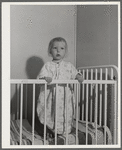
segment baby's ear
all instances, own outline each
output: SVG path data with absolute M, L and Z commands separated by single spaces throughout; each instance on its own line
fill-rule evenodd
M 51 57 L 52 57 L 52 53 L 50 52 L 47 54 Z

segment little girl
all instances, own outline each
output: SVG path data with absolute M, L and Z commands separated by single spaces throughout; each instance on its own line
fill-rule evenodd
M 68 91 L 66 94 L 66 85 L 60 84 L 58 86 L 58 99 L 56 99 L 56 90 L 54 85 L 48 84 L 47 88 L 46 103 L 47 104 L 46 109 L 46 123 L 47 125 L 50 129 L 55 131 L 55 100 L 58 104 L 57 105 L 57 130 L 57 134 L 66 134 L 66 98 L 68 98 L 68 118 L 67 116 L 68 122 L 68 133 L 70 133 L 72 128 L 72 124 L 74 107 L 75 101 L 71 87 L 68 87 Z M 69 62 L 62 61 L 64 60 L 62 59 L 66 56 L 67 50 L 67 44 L 66 40 L 60 37 L 59 37 L 52 39 L 49 44 L 48 53 L 51 57 L 52 55 L 52 61 L 45 64 L 41 70 L 37 78 L 40 79 L 45 79 L 49 84 L 53 79 L 62 80 L 72 80 L 76 79 L 80 82 L 82 83 L 83 79 L 82 74 L 78 73 L 78 72 L 74 66 Z M 37 112 L 39 119 L 42 124 L 44 124 L 45 115 L 44 111 L 45 113 L 44 107 L 45 109 L 45 97 L 44 92 L 45 94 L 44 87 L 43 85 L 41 88 L 41 89 L 37 105 Z

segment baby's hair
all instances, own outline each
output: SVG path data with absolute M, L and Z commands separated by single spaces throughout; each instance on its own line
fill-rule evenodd
M 48 55 L 51 56 L 51 50 L 53 46 L 54 42 L 64 42 L 65 44 L 66 52 L 67 54 L 68 47 L 67 43 L 65 39 L 61 37 L 55 37 L 57 38 L 53 38 L 50 42 L 48 48 Z

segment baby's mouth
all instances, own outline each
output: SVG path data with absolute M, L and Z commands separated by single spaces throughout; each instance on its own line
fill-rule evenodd
M 61 55 L 59 54 L 56 55 L 57 57 Z

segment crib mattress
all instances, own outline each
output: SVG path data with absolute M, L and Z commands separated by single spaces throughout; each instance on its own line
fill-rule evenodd
M 10 140 L 10 144 L 13 145 L 20 145 L 20 135 L 19 137 L 20 129 L 20 120 L 11 120 L 11 126 L 10 135 L 11 133 Z M 22 136 L 22 145 L 32 145 L 32 128 L 28 121 L 25 119 L 23 119 Z M 80 122 L 79 125 L 78 135 L 78 139 L 79 145 L 86 145 L 86 136 L 85 123 Z M 92 144 L 92 145 L 96 144 L 95 133 L 95 129 L 93 124 L 88 124 L 88 139 L 87 144 Z M 104 129 L 102 127 L 98 127 L 97 130 L 97 144 L 104 144 L 104 137 L 103 139 L 104 133 Z M 76 143 L 76 132 L 75 125 L 72 131 L 68 136 L 68 144 L 71 145 L 75 145 Z M 35 130 L 34 133 L 34 145 L 43 145 L 44 143 L 43 137 L 41 137 Z M 57 140 L 57 145 L 65 145 L 66 143 L 66 137 L 61 135 L 58 135 Z M 107 144 L 112 144 L 111 136 L 110 132 L 107 132 L 107 136 L 106 141 Z M 49 145 L 55 145 L 55 138 L 50 139 L 52 140 L 46 140 L 46 144 Z

